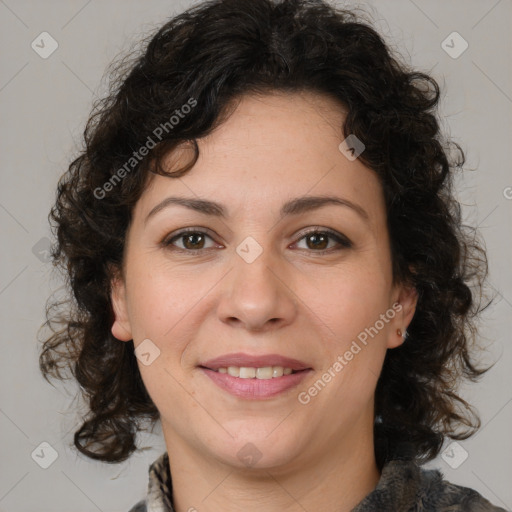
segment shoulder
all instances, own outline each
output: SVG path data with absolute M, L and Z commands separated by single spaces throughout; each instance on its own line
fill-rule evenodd
M 148 475 L 149 476 L 146 496 L 135 504 L 128 512 L 168 511 L 174 512 L 172 505 L 172 483 L 170 473 L 168 454 L 164 452 L 149 466 Z
M 495 506 L 473 489 L 457 485 L 445 480 L 440 470 L 436 469 L 427 470 L 418 465 L 412 460 L 393 460 L 384 465 L 382 471 L 381 478 L 376 487 L 352 512 L 368 512 L 378 510 L 382 512 L 446 512 L 507 512 L 505 509 Z
M 418 511 L 445 510 L 456 512 L 506 512 L 505 509 L 495 506 L 475 490 L 470 488 L 454 484 L 444 479 L 443 475 L 439 470 L 435 469 L 430 470 L 420 469 L 420 484 L 417 495 Z
M 129 512 L 147 512 L 147 507 L 146 500 L 141 500 L 128 511 Z

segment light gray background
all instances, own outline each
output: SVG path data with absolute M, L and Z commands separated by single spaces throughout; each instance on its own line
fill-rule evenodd
M 104 93 L 100 80 L 107 66 L 116 54 L 173 15 L 193 4 L 189 1 L 93 0 L 56 1 L 0 0 L 0 45 L 1 65 L 0 88 L 0 154 L 1 164 L 0 207 L 2 262 L 0 269 L 1 360 L 0 444 L 1 448 L 0 511 L 126 511 L 146 493 L 148 465 L 165 449 L 159 430 L 142 436 L 139 444 L 151 449 L 134 455 L 125 464 L 112 465 L 91 461 L 70 448 L 77 417 L 74 385 L 50 387 L 39 374 L 36 332 L 44 320 L 45 299 L 61 283 L 52 276 L 52 266 L 35 256 L 32 249 L 42 238 L 51 236 L 46 218 L 54 199 L 56 183 L 81 144 L 81 136 L 93 98 Z M 443 88 L 442 113 L 445 127 L 467 153 L 466 171 L 458 186 L 458 198 L 463 202 L 466 222 L 479 225 L 488 250 L 490 262 L 490 282 L 499 294 L 494 305 L 486 312 L 481 332 L 491 344 L 486 361 L 499 361 L 479 384 L 464 388 L 464 396 L 480 410 L 483 428 L 475 437 L 459 443 L 470 455 L 458 469 L 451 469 L 441 457 L 429 465 L 441 468 L 449 481 L 474 488 L 495 503 L 510 510 L 512 506 L 512 352 L 510 335 L 512 310 L 511 235 L 512 216 L 511 127 L 512 97 L 511 56 L 512 0 L 395 0 L 356 4 L 368 7 L 385 38 L 419 69 L 432 72 Z M 31 47 L 32 42 L 42 31 L 48 31 L 60 46 L 48 59 L 42 59 Z M 440 43 L 455 30 L 470 44 L 457 60 L 447 55 Z M 48 469 L 41 469 L 30 455 L 44 440 L 58 452 L 58 457 Z

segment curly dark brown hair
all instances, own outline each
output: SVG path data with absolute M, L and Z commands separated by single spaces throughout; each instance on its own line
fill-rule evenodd
M 429 74 L 415 70 L 393 53 L 359 9 L 339 9 L 320 0 L 215 0 L 204 2 L 170 19 L 143 43 L 143 50 L 126 54 L 109 73 L 113 76 L 108 96 L 95 102 L 84 132 L 85 146 L 59 181 L 56 201 L 49 216 L 57 240 L 52 249 L 53 264 L 64 273 L 70 293 L 67 302 L 55 301 L 48 305 L 45 327 L 51 330 L 42 341 L 40 368 L 46 378 L 69 379 L 69 371 L 78 382 L 89 409 L 74 437 L 75 447 L 88 457 L 112 463 L 126 460 L 136 449 L 137 433 L 148 419 L 152 426 L 160 415 L 143 385 L 132 342 L 122 343 L 110 333 L 114 317 L 110 296 L 112 276 L 122 267 L 125 238 L 134 206 L 144 189 L 150 172 L 171 177 L 182 177 L 195 163 L 200 155 L 196 139 L 206 136 L 219 126 L 243 95 L 309 91 L 336 99 L 349 110 L 339 135 L 355 134 L 367 147 L 358 158 L 378 175 L 384 192 L 391 248 L 394 283 L 411 283 L 418 291 L 417 307 L 404 344 L 387 352 L 375 395 L 375 454 L 379 468 L 406 446 L 408 454 L 424 463 L 438 455 L 445 438 L 466 439 L 481 426 L 477 412 L 457 394 L 457 386 L 464 378 L 474 381 L 489 368 L 479 368 L 473 353 L 476 348 L 476 318 L 492 301 L 481 307 L 488 262 L 479 233 L 461 222 L 461 206 L 452 193 L 454 176 L 466 160 L 461 146 L 442 135 L 436 109 L 440 96 L 440 86 Z M 185 167 L 171 174 L 162 167 L 162 159 L 183 143 L 191 143 L 196 155 Z

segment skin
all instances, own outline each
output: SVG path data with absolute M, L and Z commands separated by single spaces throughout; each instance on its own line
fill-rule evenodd
M 181 179 L 153 176 L 136 205 L 127 235 L 122 273 L 112 281 L 112 299 L 116 317 L 111 331 L 120 342 L 133 340 L 136 347 L 149 338 L 161 353 L 149 366 L 138 362 L 143 381 L 160 414 L 173 482 L 175 510 L 184 512 L 193 507 L 202 511 L 302 511 L 306 510 L 349 511 L 374 489 L 380 477 L 374 458 L 373 429 L 374 391 L 386 352 L 404 342 L 396 329 L 406 330 L 414 314 L 418 295 L 413 288 L 393 284 L 384 198 L 377 175 L 358 160 L 350 161 L 338 150 L 345 111 L 340 103 L 315 93 L 278 93 L 244 96 L 232 116 L 209 136 L 199 140 L 200 159 Z M 233 351 L 254 354 L 277 353 L 306 362 L 314 369 L 298 387 L 268 400 L 239 399 L 219 388 L 196 366 L 201 362 Z M 402 307 L 366 345 L 307 404 L 299 403 L 298 393 L 309 389 L 365 329 L 370 327 L 398 301 Z M 336 195 L 360 205 L 368 214 L 368 223 L 350 207 L 333 205 L 279 219 L 278 211 L 287 200 L 306 195 Z M 165 208 L 144 222 L 152 208 L 170 195 L 213 200 L 225 205 L 229 216 L 224 220 L 175 205 Z M 254 238 L 264 251 L 251 263 L 247 263 L 235 250 L 248 235 Z M 304 237 L 303 231 L 316 227 L 332 230 L 350 239 L 352 247 L 343 247 L 334 239 Z M 167 248 L 160 243 L 185 226 L 208 231 L 203 239 L 178 238 Z M 236 455 L 249 442 L 262 456 L 252 467 Z M 190 155 L 185 148 L 167 161 L 169 166 L 186 161 Z

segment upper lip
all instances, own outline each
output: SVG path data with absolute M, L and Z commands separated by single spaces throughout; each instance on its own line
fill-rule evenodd
M 280 366 L 298 371 L 312 368 L 302 361 L 277 354 L 251 355 L 243 353 L 232 353 L 223 355 L 203 362 L 198 365 L 213 370 L 218 370 L 218 368 L 225 368 L 230 366 L 243 367 L 256 367 Z

